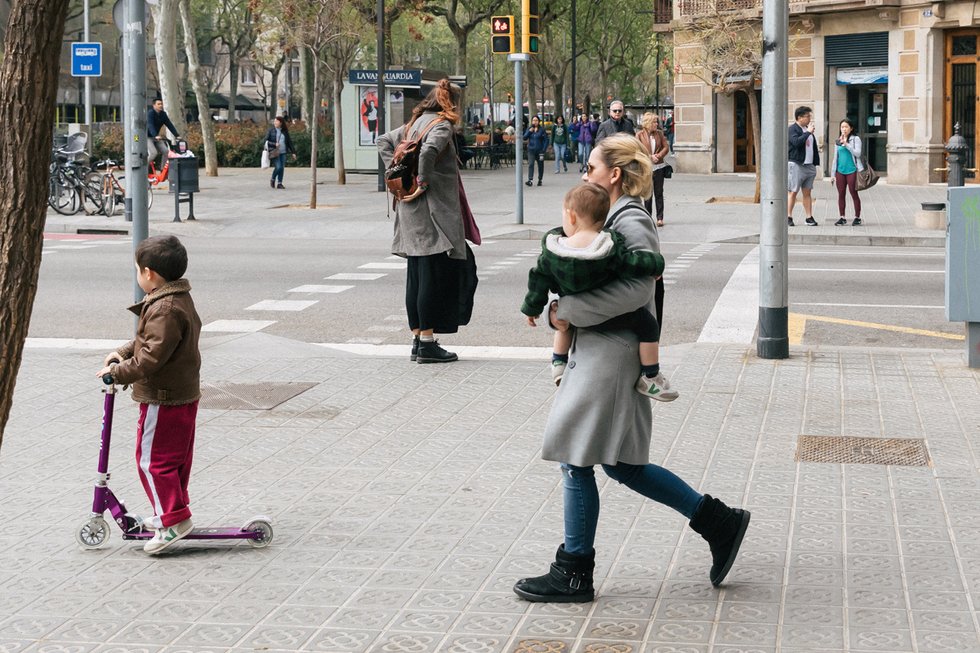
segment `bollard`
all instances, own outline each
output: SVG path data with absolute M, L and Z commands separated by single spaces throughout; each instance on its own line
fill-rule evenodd
M 954 132 L 943 149 L 947 152 L 948 178 L 948 187 L 962 187 L 964 184 L 964 166 L 965 160 L 969 147 L 965 138 L 960 134 L 961 128 L 958 122 L 953 127 Z

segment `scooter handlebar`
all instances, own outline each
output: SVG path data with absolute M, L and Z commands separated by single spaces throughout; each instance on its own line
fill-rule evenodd
M 107 373 L 102 376 L 103 383 L 106 385 L 112 385 L 114 382 L 112 375 Z

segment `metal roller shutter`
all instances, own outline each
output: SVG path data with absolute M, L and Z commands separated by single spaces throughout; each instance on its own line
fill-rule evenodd
M 888 65 L 888 32 L 825 36 L 825 64 L 829 66 L 846 67 L 880 65 Z

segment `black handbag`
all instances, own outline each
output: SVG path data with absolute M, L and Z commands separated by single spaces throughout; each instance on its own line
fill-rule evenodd
M 671 178 L 673 173 L 673 169 L 671 165 L 667 164 L 663 169 L 663 176 L 666 180 Z

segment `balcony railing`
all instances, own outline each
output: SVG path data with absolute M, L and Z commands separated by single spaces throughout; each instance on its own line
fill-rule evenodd
M 670 24 L 673 18 L 673 13 L 672 0 L 654 0 L 653 7 L 653 21 L 655 26 L 665 26 Z
M 761 0 L 680 0 L 679 5 L 680 18 L 692 18 L 719 13 L 742 11 L 752 11 L 761 9 Z

